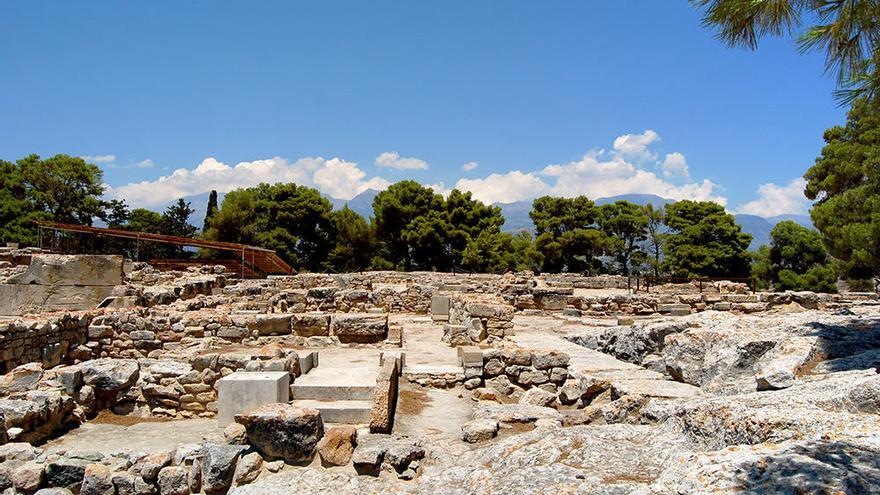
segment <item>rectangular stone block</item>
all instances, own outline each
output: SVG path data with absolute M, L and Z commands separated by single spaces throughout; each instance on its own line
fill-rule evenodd
M 391 351 L 388 350 L 380 352 L 380 357 L 379 364 L 381 368 L 387 359 L 394 360 L 397 366 L 398 374 L 402 374 L 403 369 L 405 365 L 405 358 L 406 354 L 402 351 Z
M 315 351 L 304 353 L 306 351 L 300 351 L 298 358 L 300 370 L 300 374 L 306 374 L 313 368 L 317 367 L 319 362 L 318 356 L 318 352 Z
M 449 317 L 450 303 L 450 297 L 447 295 L 433 295 L 431 301 L 431 313 L 433 321 L 448 321 Z
M 335 314 L 332 319 L 331 326 L 331 335 L 337 336 L 342 343 L 375 343 L 385 341 L 388 335 L 388 314 L 356 314 L 351 313 L 347 314 Z
M 303 314 L 295 314 L 291 319 L 291 327 L 295 335 L 303 337 L 320 336 L 329 336 L 330 332 L 330 315 L 325 313 L 305 313 Z
M 277 372 L 236 372 L 217 381 L 218 405 L 218 425 L 224 427 L 234 421 L 235 415 L 266 404 L 279 403 L 287 403 L 289 399 L 290 374 L 284 370 Z
M 474 367 L 478 367 L 482 368 L 483 362 L 483 354 L 481 349 L 476 346 L 462 346 L 457 348 L 458 361 L 461 366 L 465 368 Z

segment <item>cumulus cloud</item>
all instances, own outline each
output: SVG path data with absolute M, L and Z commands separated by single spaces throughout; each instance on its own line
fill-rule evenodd
M 648 149 L 650 145 L 660 140 L 658 133 L 649 129 L 640 134 L 625 134 L 616 138 L 613 143 L 613 149 L 619 156 L 645 160 L 656 160 L 657 155 Z
M 478 162 L 471 161 L 462 165 L 462 170 L 465 171 L 471 171 L 475 170 L 478 166 Z
M 106 195 L 111 198 L 126 199 L 132 206 L 154 207 L 163 205 L 177 198 L 204 193 L 214 190 L 224 193 L 238 188 L 254 186 L 259 183 L 293 182 L 302 185 L 317 187 L 324 192 L 340 199 L 349 199 L 369 188 L 383 189 L 390 183 L 381 177 L 366 178 L 366 173 L 359 169 L 356 163 L 344 161 L 338 158 L 309 157 L 300 159 L 292 163 L 280 157 L 239 163 L 231 166 L 212 157 L 207 157 L 193 169 L 179 168 L 169 175 L 162 176 L 155 180 L 130 183 L 121 186 L 108 188 Z
M 116 161 L 116 156 L 112 154 L 107 154 L 105 155 L 90 155 L 79 157 L 87 162 L 94 163 L 112 163 Z
M 645 164 L 644 160 L 652 155 L 656 161 L 656 155 L 649 146 L 660 139 L 656 132 L 649 130 L 639 135 L 623 135 L 615 140 L 612 151 L 594 150 L 587 153 L 579 160 L 560 164 L 551 164 L 536 172 L 515 171 L 504 174 L 492 174 L 482 179 L 460 179 L 455 187 L 473 192 L 474 196 L 485 202 L 507 202 L 527 200 L 546 194 L 567 197 L 585 195 L 593 199 L 631 193 L 652 194 L 675 200 L 687 199 L 716 202 L 725 206 L 728 200 L 720 194 L 718 185 L 707 179 L 698 182 L 691 179 L 685 157 L 680 153 L 669 153 L 662 163 Z M 683 184 L 669 182 L 670 176 L 685 180 Z M 664 175 L 659 177 L 655 167 L 659 167 Z
M 749 214 L 767 217 L 788 214 L 806 214 L 810 203 L 804 195 L 806 181 L 802 178 L 794 178 L 785 185 L 781 186 L 774 183 L 766 183 L 759 186 L 757 190 L 758 199 L 742 204 L 736 209 L 737 213 Z
M 426 170 L 429 168 L 429 164 L 423 160 L 410 157 L 402 157 L 396 152 L 383 152 L 375 158 L 375 164 L 380 167 L 401 170 Z
M 660 166 L 663 176 L 667 178 L 671 178 L 678 177 L 690 180 L 689 168 L 685 157 L 682 153 L 674 152 L 666 155 L 664 160 Z
M 494 173 L 482 179 L 461 179 L 456 182 L 456 189 L 472 192 L 474 198 L 488 204 L 498 202 L 507 203 L 535 197 L 547 189 L 547 184 L 533 173 L 525 173 L 518 171 L 512 171 L 505 174 Z
M 368 189 L 383 190 L 391 184 L 381 177 L 374 177 L 365 181 L 366 174 L 354 163 L 335 158 L 325 162 L 322 167 L 318 168 L 313 175 L 313 182 L 321 191 L 335 198 L 344 199 L 349 199 Z

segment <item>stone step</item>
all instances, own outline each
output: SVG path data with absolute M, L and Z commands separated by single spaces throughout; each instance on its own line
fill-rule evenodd
M 298 377 L 290 387 L 290 395 L 292 400 L 304 399 L 309 400 L 371 400 L 375 387 L 378 367 L 361 367 L 335 368 L 319 367 L 314 369 L 308 374 Z
M 330 401 L 314 400 L 293 400 L 291 404 L 298 407 L 314 408 L 319 410 L 324 423 L 351 424 L 368 424 L 370 421 L 372 406 L 371 400 L 334 400 Z
M 292 400 L 323 400 L 327 401 L 334 400 L 340 401 L 355 400 L 371 400 L 375 388 L 375 384 L 369 385 L 364 384 L 356 385 L 305 384 L 295 383 L 290 388 L 290 395 Z

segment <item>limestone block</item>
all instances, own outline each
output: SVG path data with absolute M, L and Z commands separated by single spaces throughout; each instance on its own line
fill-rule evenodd
M 9 283 L 14 284 L 88 286 L 108 286 L 121 285 L 123 280 L 123 256 L 111 255 L 72 255 L 50 254 L 38 254 L 33 256 L 26 272 L 10 278 Z
M 218 423 L 222 428 L 234 421 L 235 415 L 263 405 L 277 403 L 286 403 L 289 399 L 290 374 L 284 370 L 276 372 L 235 372 L 217 381 L 216 385 L 218 393 Z
M 331 334 L 339 338 L 340 342 L 345 343 L 375 343 L 383 341 L 387 338 L 388 330 L 388 313 L 374 314 L 353 314 L 337 314 L 332 318 L 331 327 Z
M 330 322 L 331 318 L 329 314 L 323 313 L 304 313 L 302 314 L 294 314 L 291 318 L 290 322 L 292 330 L 295 335 L 303 337 L 320 336 L 330 336 Z

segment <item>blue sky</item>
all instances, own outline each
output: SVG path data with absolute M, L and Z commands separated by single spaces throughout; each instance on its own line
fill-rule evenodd
M 89 157 L 103 167 L 109 194 L 139 206 L 158 206 L 178 196 L 250 185 L 258 181 L 293 180 L 343 198 L 408 177 L 444 190 L 459 186 L 487 201 L 515 201 L 543 194 L 606 196 L 632 191 L 721 201 L 732 211 L 763 214 L 802 213 L 807 208 L 798 180 L 820 152 L 824 128 L 843 122 L 845 112 L 833 102 L 834 79 L 824 74 L 821 54 L 800 55 L 791 39 L 765 40 L 756 52 L 726 48 L 716 41 L 686 1 L 484 2 L 462 1 L 424 2 L 99 2 L 3 2 L 0 6 L 0 116 L 0 157 L 12 160 L 33 152 L 43 155 L 62 153 Z

